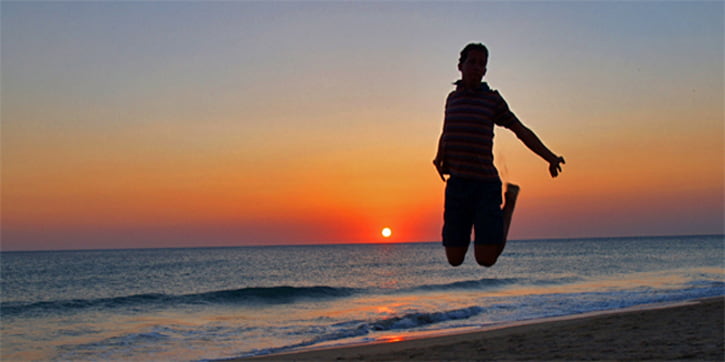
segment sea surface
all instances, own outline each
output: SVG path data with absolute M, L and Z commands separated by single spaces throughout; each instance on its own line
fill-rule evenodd
M 377 341 L 393 341 L 419 334 L 446 333 L 510 322 L 615 309 L 653 303 L 665 303 L 725 295 L 725 242 L 723 236 L 693 236 L 510 241 L 498 264 L 491 268 L 477 266 L 470 255 L 462 267 L 449 267 L 439 243 L 349 245 L 26 252 L 4 252 L 0 255 L 2 281 L 0 357 L 4 360 L 211 360 Z

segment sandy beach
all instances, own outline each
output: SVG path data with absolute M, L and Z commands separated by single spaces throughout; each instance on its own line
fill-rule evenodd
M 582 315 L 565 318 L 541 320 L 459 334 L 341 348 L 335 348 L 258 357 L 252 360 L 300 361 L 305 360 L 325 361 L 342 360 L 377 361 L 425 360 L 449 361 L 492 360 L 702 360 L 721 361 L 725 359 L 723 347 L 724 297 L 698 300 L 669 306 L 651 306 L 644 308 Z

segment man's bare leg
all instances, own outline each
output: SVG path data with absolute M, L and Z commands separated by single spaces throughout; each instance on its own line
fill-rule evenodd
M 475 256 L 478 263 L 483 266 L 489 267 L 494 265 L 499 257 L 502 253 L 505 247 L 514 209 L 520 188 L 516 185 L 507 182 L 504 197 L 504 205 L 502 209 L 503 215 L 503 241 L 501 244 L 483 245 L 477 245 L 475 248 Z
M 465 258 L 465 255 L 469 247 L 465 246 L 466 247 L 445 247 L 446 255 L 450 265 L 453 266 L 458 266 L 462 264 Z
M 504 241 L 501 245 L 501 250 L 502 252 L 507 240 L 513 213 L 517 199 L 520 188 L 518 185 L 507 183 L 506 186 L 506 190 L 504 194 L 505 201 L 504 205 L 502 209 L 503 213 L 503 222 L 504 228 L 503 237 Z

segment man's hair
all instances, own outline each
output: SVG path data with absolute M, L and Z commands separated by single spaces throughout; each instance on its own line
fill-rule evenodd
M 484 44 L 480 43 L 471 43 L 467 45 L 466 45 L 462 51 L 460 53 L 459 64 L 461 64 L 466 61 L 468 54 L 472 51 L 480 51 L 484 53 L 486 57 L 487 60 L 488 58 L 488 50 L 486 46 Z

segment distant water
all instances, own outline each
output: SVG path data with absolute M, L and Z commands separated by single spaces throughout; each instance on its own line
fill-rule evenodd
M 36 252 L 2 252 L 1 353 L 2 360 L 202 360 L 257 355 L 301 349 L 390 339 L 421 332 L 445 332 L 535 318 L 570 315 L 661 302 L 671 302 L 725 295 L 725 246 L 723 236 L 666 237 L 511 241 L 496 267 L 488 269 L 477 266 L 470 258 L 458 269 L 447 265 L 442 247 L 437 243 L 378 245 L 354 245 Z

